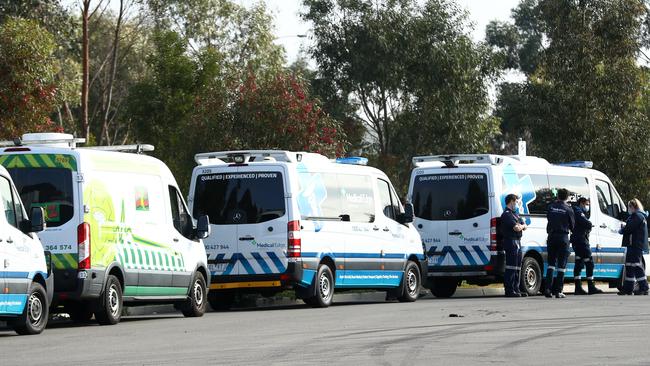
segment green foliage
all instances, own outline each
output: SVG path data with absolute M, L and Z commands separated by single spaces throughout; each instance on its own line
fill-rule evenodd
M 530 60 L 524 64 L 519 61 L 518 67 L 527 74 L 527 79 L 522 83 L 501 85 L 495 114 L 503 121 L 502 127 L 508 136 L 530 136 L 529 151 L 553 161 L 581 159 L 593 160 L 596 167 L 612 177 L 624 196 L 638 196 L 645 200 L 650 199 L 646 186 L 650 168 L 648 161 L 650 130 L 648 115 L 647 73 L 637 65 L 636 59 L 643 40 L 643 23 L 647 8 L 638 0 L 569 2 L 558 0 L 524 1 L 514 14 L 516 33 L 521 35 L 533 33 L 547 41 L 534 47 L 527 47 L 528 37 L 518 37 L 519 43 L 507 45 L 497 40 L 509 37 L 505 34 L 488 36 L 492 43 L 508 53 L 510 49 L 519 50 L 519 59 Z M 500 28 L 509 34 L 513 33 L 510 25 Z M 525 22 L 520 18 L 520 14 L 529 14 Z
M 353 105 L 366 125 L 372 142 L 372 153 L 376 154 L 375 163 L 391 175 L 395 184 L 405 182 L 410 169 L 410 157 L 417 154 L 468 151 L 479 152 L 486 151 L 498 130 L 497 120 L 488 116 L 489 108 L 487 84 L 496 73 L 496 61 L 488 48 L 474 43 L 469 36 L 467 16 L 455 3 L 443 0 L 430 0 L 423 3 L 411 0 L 346 1 L 342 0 L 304 0 L 307 10 L 302 17 L 314 24 L 315 46 L 310 50 L 319 67 L 319 77 L 340 91 L 339 96 Z
M 8 17 L 0 27 L 0 127 L 0 138 L 14 138 L 26 132 L 49 130 L 56 128 L 49 117 L 56 107 L 57 101 L 57 86 L 55 81 L 58 65 L 54 54 L 56 45 L 53 36 L 34 21 Z

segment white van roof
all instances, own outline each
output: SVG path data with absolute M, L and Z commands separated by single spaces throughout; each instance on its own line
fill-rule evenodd
M 228 164 L 232 162 L 238 162 L 244 163 L 253 162 L 273 161 L 289 163 L 303 163 L 330 162 L 328 158 L 320 154 L 304 152 L 296 152 L 280 150 L 236 150 L 232 151 L 223 151 L 195 154 L 195 161 L 200 165 L 217 165 Z M 240 161 L 236 161 L 236 159 L 241 159 Z
M 28 133 L 21 136 L 23 137 L 9 141 L 0 141 L 0 147 L 16 147 L 25 146 L 38 147 L 59 148 L 78 149 L 77 144 L 83 144 L 87 140 L 83 138 L 75 138 L 72 134 L 58 133 Z M 154 151 L 154 146 L 147 144 L 132 144 L 130 145 L 96 146 L 84 147 L 80 147 L 83 149 L 89 149 L 105 151 L 124 152 L 133 152 L 138 153 Z
M 444 166 L 453 167 L 461 164 L 465 165 L 469 164 L 478 165 L 500 165 L 506 163 L 515 164 L 538 165 L 547 166 L 551 165 L 546 159 L 530 156 L 508 155 L 484 154 L 451 154 L 447 155 L 416 156 L 412 160 L 415 167 L 439 167 Z

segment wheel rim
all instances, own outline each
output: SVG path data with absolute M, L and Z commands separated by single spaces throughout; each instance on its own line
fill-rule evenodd
M 42 321 L 43 315 L 43 303 L 39 295 L 34 293 L 30 295 L 28 302 L 28 312 L 29 320 L 30 324 L 34 325 L 38 325 Z
M 526 266 L 524 273 L 525 284 L 527 289 L 529 290 L 533 290 L 536 288 L 538 281 L 538 275 L 534 268 L 533 267 L 529 265 L 530 266 Z
M 407 290 L 410 296 L 413 297 L 415 296 L 419 286 L 418 281 L 417 275 L 413 269 L 412 269 L 408 271 L 407 278 Z
M 110 312 L 113 317 L 117 317 L 119 314 L 120 309 L 119 296 L 118 291 L 115 285 L 111 285 L 109 289 L 108 296 L 108 303 Z
M 320 277 L 319 282 L 319 288 L 321 296 L 322 299 L 327 300 L 330 298 L 331 294 L 331 282 L 329 276 L 328 277 L 326 273 L 322 273 Z
M 194 301 L 197 306 L 197 307 L 201 307 L 204 301 L 204 297 L 203 288 L 201 281 L 197 280 L 194 285 L 194 291 L 193 289 L 194 295 Z

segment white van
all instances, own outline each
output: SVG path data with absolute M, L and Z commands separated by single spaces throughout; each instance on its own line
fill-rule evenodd
M 12 176 L 22 199 L 27 207 L 42 207 L 45 211 L 47 227 L 40 235 L 45 250 L 52 252 L 54 279 L 54 303 L 60 305 L 76 321 L 89 321 L 93 314 L 100 324 L 115 324 L 120 320 L 123 305 L 132 305 L 156 303 L 174 303 L 187 316 L 201 316 L 206 309 L 205 298 L 208 283 L 206 255 L 201 238 L 207 235 L 209 228 L 207 218 L 200 218 L 196 229 L 172 174 L 165 164 L 155 158 L 140 154 L 105 150 L 134 151 L 153 150 L 147 145 L 95 148 L 77 148 L 76 143 L 81 141 L 64 134 L 27 134 L 19 141 L 3 143 L 7 148 L 0 148 L 0 165 L 5 166 Z
M 320 154 L 283 151 L 231 151 L 199 154 L 194 157 L 199 165 L 193 171 L 188 202 L 195 215 L 209 215 L 215 235 L 205 242 L 212 279 L 209 296 L 210 304 L 215 308 L 228 308 L 236 291 L 247 290 L 269 295 L 284 289 L 294 288 L 298 297 L 313 306 L 325 307 L 331 304 L 334 289 L 368 288 L 388 290 L 390 298 L 415 302 L 426 266 L 421 239 L 412 224 L 412 207 L 408 206 L 405 213 L 387 176 L 379 170 L 358 164 L 368 162 L 363 158 L 349 158 L 332 161 Z
M 0 165 L 0 208 L 3 213 L 0 217 L 0 290 L 0 320 L 6 321 L 18 334 L 40 334 L 47 325 L 53 286 L 52 277 L 49 272 L 44 251 L 41 243 L 35 233 L 43 230 L 44 226 L 43 210 L 39 208 L 32 208 L 29 219 L 20 198 L 7 171 Z
M 521 286 L 531 295 L 537 294 L 541 288 L 546 267 L 546 209 L 559 188 L 567 188 L 570 193 L 570 201 L 575 202 L 580 196 L 591 199 L 590 219 L 595 226 L 589 237 L 595 264 L 594 274 L 595 280 L 608 281 L 613 288 L 622 284 L 625 250 L 621 246 L 622 236 L 617 232 L 626 216 L 626 207 L 607 175 L 591 168 L 591 162 L 575 162 L 555 165 L 537 157 L 485 155 L 466 155 L 426 156 L 413 158 L 414 168 L 411 177 L 408 196 L 414 207 L 415 224 L 425 242 L 428 260 L 428 286 L 436 297 L 451 297 L 461 281 L 483 285 L 501 281 L 504 270 L 504 255 L 498 230 L 500 217 L 505 207 L 505 196 L 513 192 L 523 199 L 519 210 L 529 227 L 524 233 L 521 243 L 524 256 L 521 273 Z M 566 272 L 573 272 L 574 258 L 572 252 Z

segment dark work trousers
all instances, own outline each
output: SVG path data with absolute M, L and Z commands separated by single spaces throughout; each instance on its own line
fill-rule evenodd
M 519 293 L 519 286 L 520 280 L 519 280 L 521 269 L 522 256 L 520 240 L 508 239 L 504 239 L 503 245 L 505 252 L 505 257 L 506 261 L 504 277 L 504 286 L 506 295 Z
M 634 290 L 635 281 L 638 285 L 638 291 L 648 291 L 648 284 L 642 259 L 643 253 L 641 249 L 633 247 L 626 247 L 625 271 L 624 291 L 630 293 Z
M 546 276 L 546 288 L 551 290 L 553 294 L 561 293 L 563 290 L 564 279 L 568 257 L 570 252 L 569 249 L 569 243 L 559 238 L 554 238 L 550 235 L 547 242 L 548 255 L 547 260 L 548 264 Z M 557 271 L 557 275 L 554 280 L 554 272 Z
M 575 255 L 574 280 L 581 280 L 581 272 L 583 268 L 586 268 L 586 278 L 589 282 L 593 280 L 594 263 L 592 257 L 592 253 L 589 244 L 585 242 L 586 243 L 579 243 L 573 244 Z

